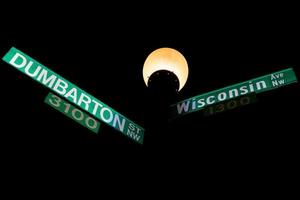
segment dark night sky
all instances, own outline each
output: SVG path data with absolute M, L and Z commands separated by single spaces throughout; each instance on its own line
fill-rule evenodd
M 16 157 L 21 160 L 51 160 L 55 162 L 61 162 L 66 159 L 73 159 L 90 157 L 101 162 L 101 159 L 109 157 L 116 162 L 127 162 L 142 166 L 150 164 L 157 166 L 163 163 L 169 167 L 181 162 L 195 171 L 204 163 L 207 168 L 227 163 L 237 163 L 242 166 L 246 165 L 256 167 L 260 165 L 274 166 L 280 163 L 295 168 L 294 157 L 298 155 L 298 143 L 299 83 L 257 95 L 258 103 L 210 117 L 204 117 L 199 113 L 189 114 L 163 128 L 155 125 L 159 110 L 154 114 L 146 114 L 153 105 L 153 100 L 149 99 L 142 77 L 142 66 L 148 54 L 159 47 L 170 47 L 179 50 L 186 58 L 189 64 L 190 74 L 186 86 L 178 96 L 177 101 L 199 94 L 291 67 L 295 70 L 298 78 L 300 77 L 299 58 L 299 42 L 295 25 L 290 19 L 275 18 L 268 16 L 247 15 L 237 21 L 237 15 L 210 17 L 206 14 L 191 14 L 185 17 L 165 15 L 159 12 L 155 18 L 147 17 L 142 23 L 131 17 L 118 17 L 114 19 L 110 16 L 93 13 L 84 16 L 76 15 L 74 10 L 74 15 L 67 15 L 61 18 L 61 13 L 41 23 L 30 17 L 29 24 L 8 26 L 1 37 L 0 50 L 1 58 L 13 46 L 17 48 L 99 99 L 135 122 L 152 130 L 146 133 L 144 146 L 137 144 L 103 123 L 97 136 L 51 108 L 43 102 L 48 90 L 2 61 L 0 69 L 1 97 L 1 141 L 4 154 L 9 159 Z

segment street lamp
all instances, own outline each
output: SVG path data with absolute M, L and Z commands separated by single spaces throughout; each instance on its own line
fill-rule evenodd
M 147 107 L 148 111 L 146 116 L 148 117 L 146 127 L 149 132 L 156 133 L 154 134 L 150 134 L 148 139 L 154 138 L 152 142 L 160 143 L 159 142 L 156 137 L 158 135 L 162 136 L 161 134 L 157 134 L 158 132 L 167 134 L 167 129 L 168 124 L 169 106 L 176 100 L 176 96 L 186 83 L 188 76 L 189 71 L 187 62 L 183 55 L 178 51 L 174 49 L 170 48 L 159 48 L 150 53 L 146 59 L 143 68 L 143 78 L 149 92 L 150 103 Z
M 170 48 L 159 48 L 151 53 L 147 58 L 144 64 L 143 69 L 143 78 L 147 86 L 156 90 L 157 91 L 165 92 L 172 91 L 176 93 L 180 91 L 184 86 L 187 80 L 189 71 L 187 62 L 183 55 L 178 51 L 174 49 Z

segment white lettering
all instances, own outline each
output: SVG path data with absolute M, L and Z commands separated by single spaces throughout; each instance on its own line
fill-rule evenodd
M 275 86 L 273 87 L 281 85 L 285 83 L 284 80 L 284 79 L 280 80 L 277 81 L 277 80 L 272 81 L 272 85 Z
M 240 89 L 241 93 L 239 94 L 243 95 L 248 93 L 248 91 L 247 86 L 244 86 L 240 87 Z
M 271 76 L 271 80 L 277 79 L 278 78 L 282 78 L 283 77 L 283 73 L 278 73 L 280 74 L 274 74 L 276 75 L 272 74 Z
M 189 108 L 189 105 L 190 101 L 187 101 L 180 104 L 177 104 L 177 108 L 178 114 L 181 114 L 183 111 L 184 109 L 184 112 L 187 112 Z
M 41 83 L 45 85 L 47 85 L 49 83 L 48 87 L 51 88 L 55 81 L 57 77 L 55 75 L 51 75 L 48 79 L 47 76 L 48 71 L 44 69 L 42 69 L 41 73 L 38 75 L 37 80 L 40 81 L 41 81 Z M 42 82 L 41 80 L 43 78 Z
M 206 101 L 208 105 L 209 104 L 213 104 L 215 101 L 215 96 L 209 96 Z M 209 99 L 214 99 L 212 100 Z
M 221 101 L 225 100 L 227 96 L 225 92 L 221 92 L 223 93 L 219 93 L 218 96 L 218 100 Z
M 69 103 L 64 103 L 65 107 L 66 107 L 64 111 L 66 113 L 68 113 L 71 106 Z
M 84 116 L 82 112 L 82 111 L 79 110 L 75 108 L 72 110 L 72 114 L 73 118 L 79 121 L 83 120 Z M 76 113 L 79 113 L 79 117 L 76 116 Z
M 139 141 L 140 137 L 139 135 L 132 131 L 128 129 L 127 131 L 127 135 L 137 141 Z
M 76 88 L 72 88 L 70 91 L 65 94 L 65 97 L 68 98 L 68 97 L 72 98 L 74 103 L 76 104 L 77 100 L 77 89 Z
M 278 86 L 278 82 L 279 81 L 275 80 L 273 81 L 272 82 L 272 86 L 275 86 L 273 87 Z
M 33 64 L 33 63 L 31 60 L 27 65 L 25 69 L 25 73 L 29 76 L 31 77 L 35 77 L 39 72 L 41 69 L 41 67 L 39 66 L 36 67 L 34 72 L 31 72 L 29 71 L 31 67 Z
M 83 93 L 81 93 L 81 94 L 78 101 L 78 105 L 81 107 L 82 107 L 81 104 L 84 103 L 85 103 L 85 110 L 88 110 L 89 109 L 89 105 L 91 102 L 91 98 L 85 94 Z
M 91 129 L 93 129 L 97 128 L 98 124 L 96 120 L 90 117 L 87 117 L 85 121 L 85 124 Z M 92 121 L 93 125 L 90 125 L 89 121 Z
M 107 123 L 110 123 L 113 119 L 113 114 L 111 110 L 105 107 L 101 109 L 100 112 L 100 116 L 103 121 Z M 106 114 L 105 116 L 104 112 L 107 111 L 106 113 L 108 113 L 108 115 Z
M 271 80 L 277 79 L 276 78 L 274 74 L 273 73 L 271 76 Z
M 283 78 L 282 80 L 280 80 L 278 81 L 280 85 L 284 84 L 285 82 Z
M 21 68 L 25 66 L 27 62 L 26 58 L 22 55 L 20 53 L 16 53 L 12 59 L 11 59 L 9 63 L 15 67 L 17 68 Z M 21 63 L 17 63 L 17 59 L 19 58 L 22 59 Z
M 68 84 L 64 81 L 60 79 L 58 79 L 53 89 L 53 90 L 62 95 L 64 95 L 66 93 L 66 89 L 68 86 Z M 62 90 L 57 89 L 59 88 Z
M 140 128 L 131 123 L 129 123 L 128 128 L 132 131 L 139 133 L 141 130 Z
M 135 130 L 135 125 L 131 123 L 129 123 L 128 128 L 133 131 Z
M 205 104 L 204 99 L 199 99 L 197 102 L 199 105 L 196 107 L 200 108 L 204 106 L 205 106 Z
M 113 127 L 116 127 L 116 123 L 118 123 L 118 129 L 122 131 L 123 132 L 125 124 L 125 120 L 123 117 L 122 122 L 122 124 L 119 117 L 120 116 L 116 114 L 114 118 L 113 125 Z
M 252 83 L 253 82 L 249 82 L 249 84 L 250 92 L 254 92 L 254 87 Z
M 96 104 L 95 105 L 95 106 L 93 110 L 93 115 L 99 116 L 97 115 L 96 114 L 96 113 L 98 109 L 98 107 L 101 107 L 102 109 L 103 105 L 102 105 L 98 102 L 94 100 L 91 101 Z
M 236 97 L 240 94 L 238 94 L 238 90 L 236 89 L 231 89 L 233 90 L 229 90 L 229 97 L 231 98 Z M 233 95 L 233 93 L 234 93 L 234 94 Z
M 195 110 L 196 108 L 196 102 L 194 98 L 192 101 L 192 110 Z
M 258 90 L 261 90 L 262 89 L 262 87 L 265 88 L 267 87 L 265 81 L 260 81 L 256 83 L 256 86 Z M 261 86 L 262 86 L 262 87 Z

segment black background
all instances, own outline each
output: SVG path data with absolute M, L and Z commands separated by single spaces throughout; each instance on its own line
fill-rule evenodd
M 0 54 L 2 58 L 12 45 L 30 56 L 142 126 L 146 128 L 144 145 L 140 145 L 103 123 L 97 136 L 44 103 L 44 99 L 50 91 L 2 61 L 0 69 L 1 97 L 1 141 L 2 153 L 8 163 L 12 162 L 22 166 L 33 163 L 58 169 L 66 165 L 81 165 L 106 174 L 100 166 L 113 166 L 111 171 L 145 177 L 155 170 L 171 175 L 174 169 L 176 176 L 191 177 L 238 174 L 248 177 L 259 174 L 271 178 L 282 176 L 293 176 L 293 171 L 298 165 L 295 159 L 299 156 L 298 138 L 299 108 L 299 83 L 257 95 L 258 101 L 254 104 L 213 116 L 204 117 L 199 113 L 187 115 L 162 127 L 155 125 L 157 116 L 160 112 L 149 114 L 149 108 L 153 109 L 154 100 L 149 98 L 142 76 L 143 63 L 150 52 L 161 47 L 169 47 L 177 49 L 186 57 L 190 72 L 187 84 L 177 97 L 177 101 L 206 92 L 291 67 L 295 70 L 297 77 L 300 77 L 299 58 L 299 36 L 295 22 L 295 12 L 282 8 L 242 7 L 238 9 L 209 6 L 189 11 L 190 7 L 175 8 L 165 7 L 144 12 L 143 6 L 133 12 L 125 9 L 120 12 L 114 11 L 114 7 L 107 8 L 109 13 L 104 13 L 105 8 L 77 5 L 76 9 L 46 5 L 40 5 L 46 10 L 41 13 L 32 8 L 13 18 L 7 15 L 1 29 Z

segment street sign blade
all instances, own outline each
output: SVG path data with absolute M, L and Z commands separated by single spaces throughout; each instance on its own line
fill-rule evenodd
M 133 140 L 143 145 L 144 133 L 144 129 L 140 126 L 116 111 L 112 108 L 102 102 L 90 94 L 81 89 L 77 86 L 62 77 L 38 62 L 16 48 L 12 47 L 6 54 L 2 59 L 6 62 L 31 78 L 41 84 L 50 89 L 57 94 L 81 108 L 83 110 L 122 133 Z
M 287 69 L 283 70 L 243 82 L 226 87 L 196 96 L 187 99 L 179 102 L 170 106 L 170 112 L 173 118 L 201 110 L 208 106 L 224 101 L 244 95 L 252 93 L 259 93 L 275 89 L 293 83 L 297 82 L 297 78 L 292 68 Z

